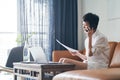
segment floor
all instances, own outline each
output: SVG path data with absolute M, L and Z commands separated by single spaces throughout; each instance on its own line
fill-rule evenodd
M 0 72 L 0 80 L 14 80 L 13 75 L 13 74 L 5 72 Z

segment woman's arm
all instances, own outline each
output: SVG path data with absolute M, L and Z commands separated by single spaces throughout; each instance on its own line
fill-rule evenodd
M 77 56 L 83 60 L 87 60 L 87 57 L 83 54 L 78 51 L 74 52 L 69 51 L 73 56 Z
M 94 29 L 89 29 L 88 34 L 88 53 L 89 55 L 87 56 L 92 56 L 93 55 L 92 50 L 92 36 L 95 31 Z

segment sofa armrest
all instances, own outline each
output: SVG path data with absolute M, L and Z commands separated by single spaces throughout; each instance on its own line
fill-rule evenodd
M 52 80 L 120 80 L 120 68 L 104 68 L 104 69 L 90 70 L 74 70 L 68 71 L 58 74 L 55 76 L 54 76 Z
M 69 52 L 68 50 L 54 50 L 52 53 L 52 61 L 54 62 L 58 62 L 60 58 L 68 58 L 78 60 L 82 61 L 81 60 L 80 58 L 76 56 L 72 56 Z

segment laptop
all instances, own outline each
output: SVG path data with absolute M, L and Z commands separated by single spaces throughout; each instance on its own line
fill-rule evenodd
M 34 60 L 33 62 L 38 63 L 60 63 L 58 62 L 53 62 L 49 61 L 45 53 L 42 48 L 43 47 L 32 47 L 29 49 L 32 56 Z
M 33 47 L 29 48 L 31 54 L 34 60 L 34 62 L 39 63 L 48 63 L 49 62 L 46 56 L 46 55 L 43 50 L 42 47 Z

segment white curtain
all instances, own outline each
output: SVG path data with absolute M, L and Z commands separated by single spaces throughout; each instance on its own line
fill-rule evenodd
M 29 45 L 34 46 L 41 46 L 44 50 L 44 51 L 49 57 L 51 54 L 50 42 L 50 38 L 51 34 L 50 36 L 51 31 L 49 30 L 51 30 L 50 27 L 51 23 L 50 23 L 51 21 L 50 16 L 54 15 L 53 14 L 52 11 L 53 13 L 52 9 L 53 11 L 52 6 L 52 0 L 18 0 L 18 29 L 19 35 L 20 33 L 22 37 L 21 38 L 22 41 L 21 44 L 24 45 L 24 41 L 27 40 L 29 44 Z M 27 37 L 30 36 L 29 38 Z

